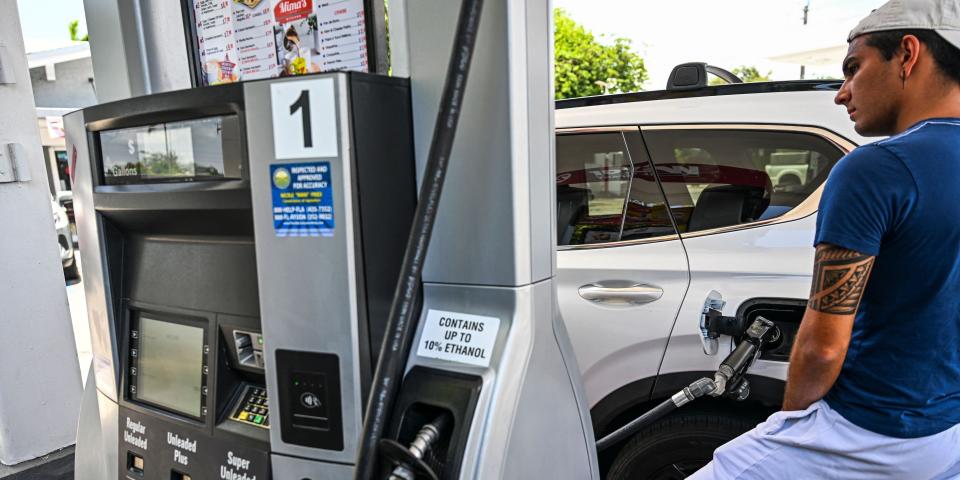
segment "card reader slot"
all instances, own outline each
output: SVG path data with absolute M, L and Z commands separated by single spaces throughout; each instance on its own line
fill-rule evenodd
M 238 361 L 241 365 L 253 368 L 264 369 L 263 352 L 263 336 L 259 333 L 241 330 L 233 330 L 232 335 Z
M 292 415 L 295 419 L 295 423 L 298 428 L 302 428 L 321 431 L 330 431 L 330 423 L 327 417 L 314 416 L 296 413 Z

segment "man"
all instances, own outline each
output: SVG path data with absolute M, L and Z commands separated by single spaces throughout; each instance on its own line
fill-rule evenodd
M 690 478 L 747 479 L 935 479 L 960 478 L 960 179 L 960 3 L 956 0 L 892 0 L 870 14 L 850 33 L 848 54 L 843 63 L 844 81 L 835 103 L 845 106 L 860 135 L 892 137 L 857 149 L 838 163 L 826 183 L 817 223 L 815 263 L 811 296 L 792 352 L 783 409 L 750 431 L 716 450 L 713 461 Z

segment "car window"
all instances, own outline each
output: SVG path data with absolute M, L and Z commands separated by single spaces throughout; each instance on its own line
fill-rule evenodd
M 624 226 L 621 237 L 621 241 L 642 239 L 669 235 L 676 235 L 676 230 L 673 225 L 666 200 L 653 172 L 653 165 L 648 156 L 639 131 L 624 133 L 634 166 L 634 173 L 625 212 Z
M 557 224 L 559 245 L 576 245 L 614 242 L 623 239 L 637 239 L 674 233 L 665 201 L 656 183 L 652 168 L 643 148 L 628 148 L 624 134 L 620 132 L 559 135 L 556 140 L 557 180 Z M 628 133 L 631 144 L 635 142 L 641 146 L 639 132 Z
M 813 134 L 781 131 L 685 129 L 681 130 L 653 130 L 644 132 L 644 137 L 679 231 L 683 233 L 735 225 L 773 218 L 782 215 L 798 205 L 823 183 L 833 165 L 843 156 L 843 152 L 826 140 Z

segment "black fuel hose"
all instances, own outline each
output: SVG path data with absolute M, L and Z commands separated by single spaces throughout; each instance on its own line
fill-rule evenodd
M 372 480 L 378 465 L 377 447 L 390 416 L 393 404 L 399 389 L 419 317 L 418 301 L 420 297 L 422 270 L 436 218 L 439 202 L 460 115 L 483 4 L 483 0 L 462 0 L 454 41 L 418 201 L 389 317 L 368 400 L 360 442 L 355 475 L 355 480 Z
M 702 378 L 695 381 L 649 411 L 625 425 L 598 440 L 596 444 L 598 452 L 615 445 L 674 410 L 705 395 L 719 396 L 725 394 L 729 388 L 737 388 L 743 376 L 757 357 L 763 346 L 777 341 L 782 336 L 779 328 L 772 322 L 762 317 L 758 317 L 743 333 L 744 337 L 737 346 L 721 363 L 713 378 Z
M 597 451 L 600 452 L 622 441 L 634 433 L 656 421 L 676 409 L 696 399 L 713 392 L 717 387 L 710 378 L 702 378 L 697 380 L 634 420 L 602 438 L 596 442 Z
M 601 452 L 613 445 L 617 444 L 640 429 L 661 418 L 667 414 L 678 408 L 671 399 L 667 399 L 642 415 L 621 428 L 602 438 L 596 442 L 597 451 Z

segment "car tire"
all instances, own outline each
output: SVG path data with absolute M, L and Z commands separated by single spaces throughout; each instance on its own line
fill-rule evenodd
M 638 432 L 621 450 L 611 466 L 606 478 L 610 480 L 672 480 L 685 478 L 704 466 L 712 459 L 713 450 L 757 425 L 757 421 L 746 417 L 712 412 L 688 412 L 674 414 Z
M 66 281 L 71 282 L 79 281 L 80 277 L 78 266 L 76 260 L 68 267 L 64 268 L 64 276 Z

